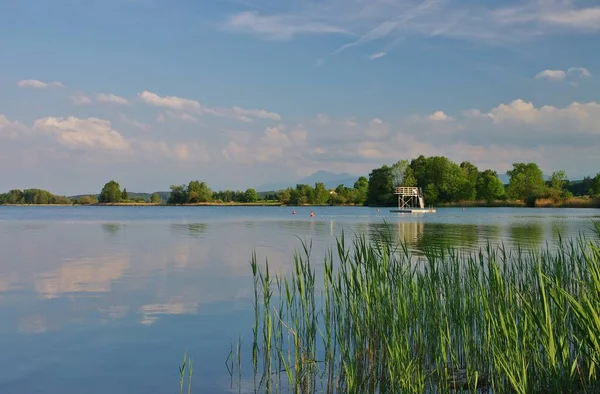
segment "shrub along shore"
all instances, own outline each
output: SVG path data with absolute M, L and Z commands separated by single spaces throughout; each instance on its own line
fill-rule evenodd
M 267 263 L 259 265 L 254 254 L 251 264 L 254 281 L 255 322 L 252 355 L 257 392 L 276 392 L 291 386 L 293 392 L 358 393 L 446 393 L 450 392 L 539 393 L 569 393 L 599 392 L 598 377 L 600 360 L 600 225 L 596 224 L 597 237 L 593 239 L 580 238 L 558 243 L 538 252 L 490 247 L 470 255 L 447 249 L 431 249 L 421 258 L 413 258 L 406 247 L 395 248 L 389 240 L 372 241 L 360 236 L 347 246 L 343 237 L 338 241 L 336 254 L 330 253 L 317 263 L 323 274 L 318 278 L 308 244 L 294 256 L 291 276 L 273 276 Z
M 351 187 L 343 184 L 332 187 L 318 181 L 314 185 L 302 184 L 275 191 L 258 192 L 254 189 L 213 191 L 205 181 L 193 180 L 186 184 L 170 186 L 170 192 L 140 193 L 129 193 L 114 180 L 107 182 L 98 195 L 83 195 L 70 197 L 58 196 L 41 189 L 12 190 L 0 195 L 0 204 L 71 204 L 90 205 L 100 203 L 107 204 L 138 203 L 165 204 L 169 205 L 253 203 L 289 205 L 293 206 L 308 205 L 342 205 L 393 206 L 397 204 L 394 188 L 399 186 L 412 187 L 417 186 L 423 189 L 426 205 L 445 206 L 530 206 L 560 206 L 587 207 L 596 205 L 600 195 L 600 173 L 595 176 L 572 182 L 568 180 L 564 171 L 554 171 L 548 180 L 536 163 L 513 163 L 513 168 L 505 173 L 511 178 L 506 186 L 499 178 L 497 172 L 490 169 L 481 171 L 472 163 L 465 161 L 458 164 L 442 156 L 425 157 L 421 155 L 412 161 L 401 160 L 390 166 L 386 165 L 371 171 L 367 177 L 360 176 Z

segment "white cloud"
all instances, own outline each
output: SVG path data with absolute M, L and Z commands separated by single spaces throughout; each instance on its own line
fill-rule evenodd
M 581 67 L 572 67 L 565 71 L 563 70 L 545 70 L 539 73 L 534 77 L 537 79 L 546 79 L 552 81 L 562 81 L 568 78 L 572 84 L 576 84 L 577 80 L 591 77 L 591 74 L 587 68 Z
M 293 129 L 290 133 L 290 137 L 294 145 L 299 146 L 304 145 L 307 141 L 308 134 L 306 130 L 301 127 L 300 127 Z
M 147 104 L 153 106 L 167 108 L 176 111 L 186 111 L 199 112 L 202 108 L 199 102 L 192 100 L 178 97 L 174 96 L 167 96 L 163 97 L 151 92 L 145 91 L 137 95 L 141 100 Z
M 196 142 L 189 142 L 187 143 L 175 143 L 172 148 L 173 154 L 178 160 L 185 161 L 199 161 L 206 162 L 210 160 L 210 155 L 208 151 L 204 145 Z
M 372 60 L 373 60 L 386 56 L 386 52 L 379 52 L 374 54 L 373 54 L 368 57 Z
M 262 142 L 268 145 L 275 145 L 284 147 L 288 147 L 292 145 L 290 140 L 286 134 L 282 132 L 279 128 L 275 127 L 268 127 L 264 132 L 262 139 Z
M 38 80 L 33 79 L 29 79 L 27 80 L 22 80 L 18 81 L 17 85 L 22 88 L 45 89 L 54 87 L 59 88 L 61 88 L 65 86 L 60 82 L 54 81 L 56 82 L 45 82 Z
M 135 146 L 138 151 L 143 152 L 152 156 L 158 156 L 162 158 L 172 159 L 177 162 L 187 163 L 202 162 L 210 162 L 211 156 L 205 144 L 199 141 L 179 141 L 170 143 L 165 141 L 143 139 L 134 141 Z
M 538 79 L 547 79 L 553 81 L 561 81 L 565 79 L 567 75 L 565 71 L 561 70 L 544 70 L 536 75 L 535 78 Z
M 128 102 L 125 98 L 112 94 L 107 94 L 101 93 L 96 96 L 96 98 L 99 102 L 116 104 L 119 105 L 124 105 L 128 104 Z
M 25 128 L 17 122 L 12 122 L 4 115 L 0 114 L 0 139 L 4 138 L 11 139 L 16 139 L 18 136 L 20 131 L 21 131 Z
M 118 151 L 125 151 L 129 149 L 130 143 L 117 131 L 112 129 L 111 121 L 95 118 L 80 119 L 72 116 L 66 118 L 58 117 L 48 117 L 37 120 L 34 124 L 34 129 L 41 132 L 52 134 L 60 144 L 75 149 Z
M 573 75 L 577 77 L 583 78 L 587 78 L 591 77 L 591 74 L 587 68 L 581 67 L 572 67 L 567 70 L 568 75 Z
M 562 6 L 550 12 L 542 13 L 541 19 L 546 22 L 562 26 L 566 28 L 570 28 L 580 30 L 585 30 L 596 31 L 600 30 L 600 6 L 575 9 L 572 1 L 562 2 Z
M 78 106 L 83 106 L 92 104 L 92 99 L 86 95 L 81 93 L 77 93 L 79 94 L 74 94 L 69 96 L 69 99 L 73 105 Z
M 234 105 L 233 110 L 234 114 L 240 117 L 247 118 L 267 119 L 274 120 L 280 120 L 281 118 L 279 114 L 261 109 L 257 110 L 258 109 L 245 109 L 235 106 Z
M 248 33 L 260 36 L 270 40 L 288 40 L 298 35 L 319 34 L 349 34 L 346 30 L 327 23 L 320 22 L 316 20 L 308 20 L 300 16 L 278 14 L 272 15 L 262 15 L 254 11 L 242 12 L 233 15 L 228 18 L 224 25 L 227 30 L 235 32 Z
M 141 100 L 147 104 L 152 106 L 161 107 L 187 114 L 181 114 L 173 117 L 177 119 L 193 122 L 197 122 L 197 118 L 190 114 L 204 114 L 232 119 L 244 122 L 251 123 L 256 119 L 271 120 L 280 120 L 281 116 L 279 114 L 262 109 L 247 109 L 236 106 L 229 108 L 213 108 L 201 105 L 198 101 L 171 96 L 162 97 L 154 93 L 145 91 L 137 95 Z M 158 121 L 164 122 L 167 118 L 159 116 Z
M 493 109 L 486 115 L 495 123 L 499 123 L 508 122 L 526 124 L 552 130 L 559 132 L 566 122 L 572 126 L 571 133 L 578 130 L 587 133 L 594 134 L 600 137 L 600 104 L 595 102 L 583 103 L 579 103 L 575 102 L 564 108 L 559 108 L 547 105 L 538 108 L 534 106 L 532 102 L 527 102 L 521 99 L 517 99 L 508 104 L 501 104 Z
M 434 113 L 428 116 L 428 119 L 434 121 L 453 121 L 454 119 L 446 114 L 442 111 L 435 111 Z

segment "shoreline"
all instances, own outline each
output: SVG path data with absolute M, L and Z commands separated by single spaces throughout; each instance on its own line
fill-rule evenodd
M 86 206 L 105 207 L 196 207 L 285 207 L 291 208 L 306 207 L 364 207 L 376 209 L 392 209 L 397 206 L 364 206 L 352 204 L 333 205 L 327 204 L 317 204 L 287 205 L 282 203 L 276 202 L 238 203 L 226 203 L 204 202 L 205 203 L 183 204 L 167 204 L 145 203 L 105 203 L 83 204 L 0 204 L 0 206 L 11 207 L 82 207 Z M 534 206 L 528 206 L 524 203 L 519 201 L 509 201 L 505 202 L 499 201 L 488 203 L 480 201 L 472 201 L 448 203 L 440 203 L 433 208 L 561 208 L 584 209 L 600 209 L 600 199 L 591 199 L 567 201 L 556 203 L 552 201 L 544 199 L 536 202 Z

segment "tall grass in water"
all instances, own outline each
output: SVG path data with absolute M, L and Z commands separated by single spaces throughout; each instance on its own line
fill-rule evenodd
M 597 225 L 598 237 L 594 239 L 559 240 L 556 246 L 536 252 L 487 247 L 476 254 L 461 254 L 450 249 L 429 250 L 422 258 L 413 258 L 405 246 L 395 249 L 390 242 L 372 243 L 360 236 L 347 246 L 343 236 L 337 241 L 337 253 L 331 252 L 324 258 L 322 290 L 317 291 L 314 266 L 308 246 L 294 256 L 294 267 L 291 277 L 271 277 L 267 263 L 262 267 L 252 259 L 257 302 L 255 328 L 255 371 L 263 371 L 256 390 L 268 392 L 325 393 L 437 393 L 457 392 L 532 393 L 596 392 L 600 356 L 600 227 Z

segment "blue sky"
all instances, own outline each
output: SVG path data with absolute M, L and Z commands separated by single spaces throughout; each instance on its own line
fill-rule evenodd
M 200 178 L 216 189 L 251 187 L 274 181 L 293 181 L 320 169 L 364 175 L 380 165 L 424 155 L 445 155 L 456 161 L 468 160 L 480 167 L 504 172 L 516 161 L 536 161 L 546 173 L 563 168 L 572 179 L 600 172 L 600 4 L 590 0 L 473 1 L 443 0 L 202 1 L 130 0 L 27 0 L 0 3 L 0 189 L 40 187 L 62 194 L 98 192 L 104 183 L 113 178 L 132 191 L 168 190 L 169 185 Z

